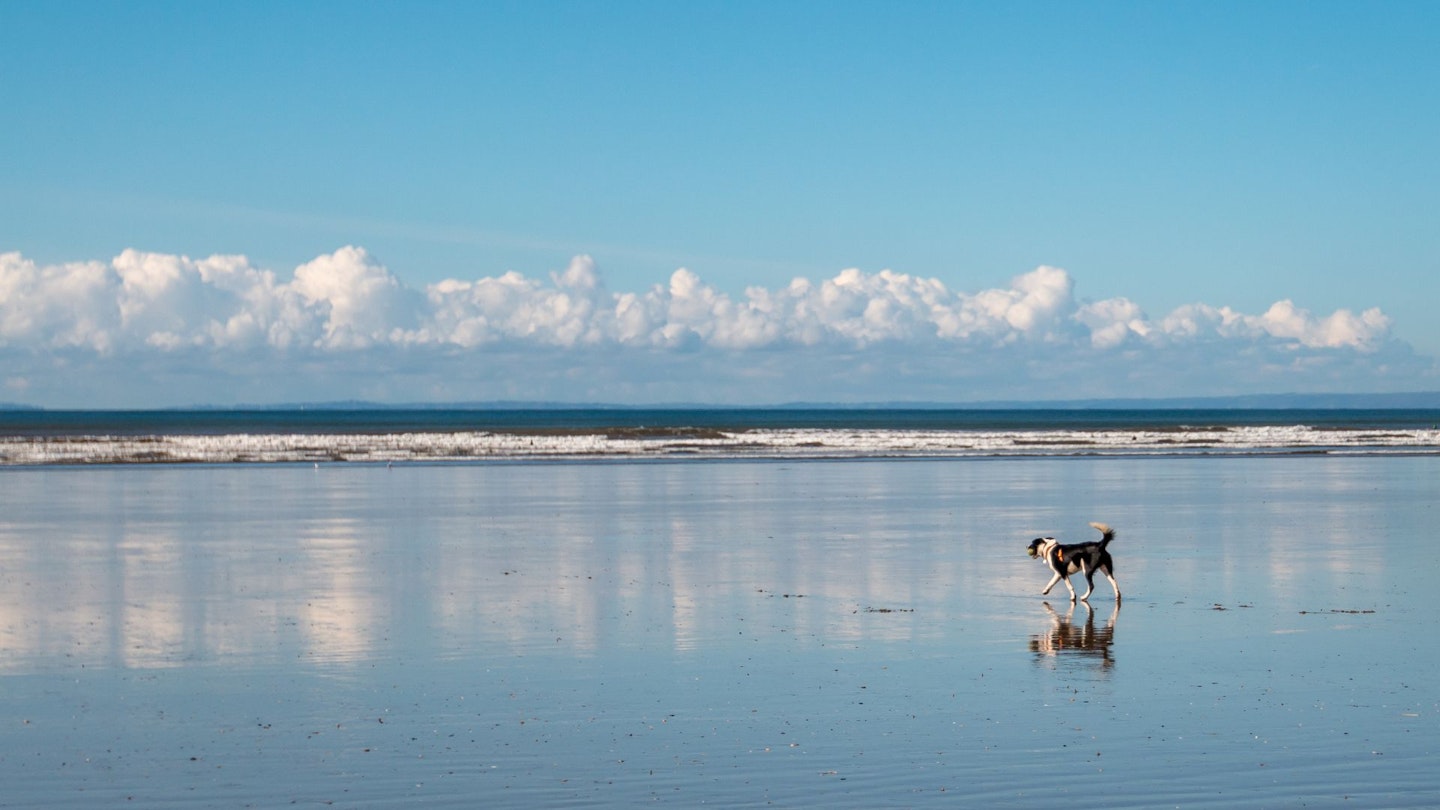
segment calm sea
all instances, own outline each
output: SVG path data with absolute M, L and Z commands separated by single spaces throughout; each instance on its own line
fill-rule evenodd
M 704 429 L 732 431 L 789 429 L 926 431 L 1065 430 L 1080 431 L 1296 425 L 1343 429 L 1430 429 L 1440 425 L 1440 409 L 945 409 L 903 408 L 867 409 L 817 408 L 539 408 L 535 409 L 313 409 L 87 411 L 0 411 L 0 436 L 162 435 L 303 433 L 332 434 L 482 431 L 524 432 L 605 431 L 616 429 Z

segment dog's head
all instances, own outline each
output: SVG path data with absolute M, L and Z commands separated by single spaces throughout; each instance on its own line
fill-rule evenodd
M 1037 557 L 1045 543 L 1047 538 L 1037 538 L 1031 542 L 1027 548 L 1027 555 L 1033 558 Z

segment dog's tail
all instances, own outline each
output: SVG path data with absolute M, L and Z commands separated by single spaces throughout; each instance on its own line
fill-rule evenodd
M 1105 549 L 1109 542 L 1115 538 L 1116 533 L 1111 527 L 1106 524 L 1092 521 L 1091 526 L 1102 533 L 1102 538 L 1098 546 L 1102 549 Z

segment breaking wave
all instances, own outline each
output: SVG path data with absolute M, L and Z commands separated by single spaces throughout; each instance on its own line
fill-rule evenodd
M 815 459 L 1339 454 L 1406 455 L 1440 453 L 1440 428 L 1368 429 L 1291 426 L 1245 425 L 1133 429 L 1037 430 L 919 430 L 831 428 L 637 428 L 379 432 L 375 433 L 258 433 L 114 435 L 16 435 L 0 437 L 0 465 L 191 463 L 387 463 L 613 459 Z

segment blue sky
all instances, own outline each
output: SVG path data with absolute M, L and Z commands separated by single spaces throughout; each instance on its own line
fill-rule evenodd
M 0 103 L 11 119 L 0 135 L 0 360 L 0 402 L 136 404 L 279 398 L 527 398 L 722 401 L 1044 398 L 1311 390 L 1439 389 L 1440 212 L 1440 6 L 1433 3 L 30 3 L 0 3 Z M 509 272 L 524 281 L 503 301 L 479 293 Z M 617 327 L 626 295 L 644 304 L 645 318 Z M 218 282 L 209 257 L 245 257 Z M 89 302 L 69 314 L 64 294 Z M 841 307 L 825 285 L 853 296 Z M 943 285 L 939 300 L 916 290 Z

